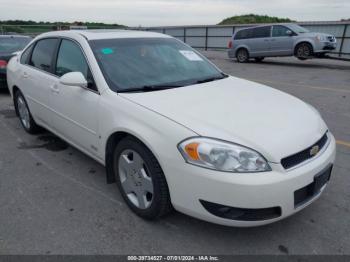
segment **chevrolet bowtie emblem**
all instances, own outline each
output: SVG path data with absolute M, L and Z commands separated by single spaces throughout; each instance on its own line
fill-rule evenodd
M 314 156 L 318 154 L 319 150 L 320 149 L 318 145 L 316 145 L 312 147 L 310 151 L 310 156 Z

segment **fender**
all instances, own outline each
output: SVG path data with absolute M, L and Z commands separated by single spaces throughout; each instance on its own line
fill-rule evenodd
M 293 54 L 297 45 L 303 42 L 308 43 L 312 46 L 313 50 L 315 50 L 315 45 L 314 41 L 311 41 L 310 38 L 300 38 L 302 39 L 298 39 L 294 44 L 293 49 Z

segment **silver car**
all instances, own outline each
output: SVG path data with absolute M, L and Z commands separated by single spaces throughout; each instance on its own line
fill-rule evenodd
M 228 54 L 230 58 L 237 58 L 237 62 L 247 62 L 250 58 L 254 58 L 258 62 L 262 61 L 265 57 L 288 56 L 293 56 L 293 55 L 302 60 L 312 57 L 322 57 L 326 53 L 337 48 L 336 38 L 332 35 L 321 33 L 314 33 L 296 24 L 279 24 L 275 25 L 269 25 L 247 28 L 239 30 L 234 34 L 229 44 L 229 49 Z

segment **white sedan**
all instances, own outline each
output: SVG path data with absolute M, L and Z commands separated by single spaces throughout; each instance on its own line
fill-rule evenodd
M 233 226 L 254 226 L 266 224 L 282 219 L 301 210 L 319 197 L 329 181 L 335 157 L 335 140 L 316 109 L 294 97 L 269 87 L 226 75 L 199 53 L 177 39 L 159 33 L 120 30 L 116 31 L 66 31 L 45 33 L 36 38 L 8 64 L 8 83 L 18 116 L 25 130 L 30 133 L 36 133 L 42 127 L 54 133 L 105 166 L 107 183 L 116 182 L 123 197 L 130 208 L 138 215 L 147 219 L 159 218 L 174 209 L 194 217 L 219 224 Z

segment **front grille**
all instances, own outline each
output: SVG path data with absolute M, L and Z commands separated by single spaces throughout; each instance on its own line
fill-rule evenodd
M 327 37 L 330 42 L 334 42 L 335 41 L 335 37 L 333 36 L 329 36 Z
M 318 152 L 321 151 L 326 144 L 328 140 L 327 132 L 323 137 L 314 144 L 308 148 L 300 152 L 290 156 L 282 159 L 281 162 L 282 166 L 286 169 L 289 169 L 300 164 L 305 161 L 310 159 L 317 155 L 319 153 L 313 154 L 311 153 L 312 149 L 316 146 L 318 146 Z

